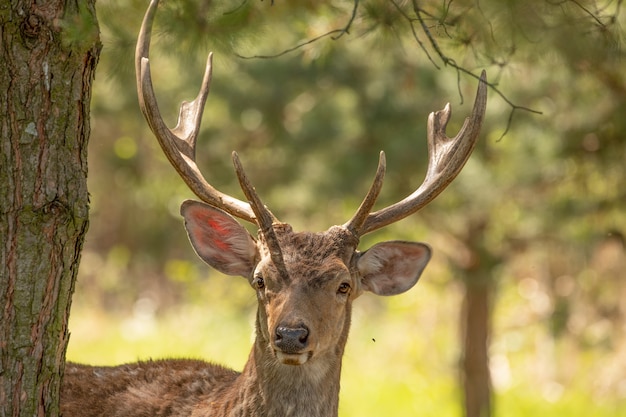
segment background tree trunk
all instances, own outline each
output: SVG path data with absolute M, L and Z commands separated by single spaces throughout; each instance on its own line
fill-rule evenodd
M 91 87 L 100 47 L 93 1 L 77 2 L 52 1 L 42 2 L 1 0 L 0 5 L 0 110 L 0 212 L 2 217 L 0 230 L 0 416 L 58 416 L 58 396 L 68 337 L 67 328 L 71 298 L 78 267 L 82 245 L 88 224 L 87 149 Z
M 484 239 L 485 232 L 489 225 L 486 219 L 481 218 L 469 220 L 467 234 L 463 240 L 463 244 L 468 255 L 468 259 L 463 264 L 457 264 L 464 290 L 463 306 L 461 314 L 462 354 L 460 367 L 461 375 L 461 382 L 464 394 L 464 417 L 488 417 L 492 415 L 492 390 L 489 363 L 489 346 L 491 330 L 492 298 L 495 290 L 494 269 L 501 260 L 489 251 Z
M 490 329 L 490 318 L 491 314 L 490 301 L 491 285 L 484 279 L 485 275 L 480 275 L 476 273 L 468 273 L 464 278 L 465 294 L 461 324 L 463 332 L 463 338 L 462 342 L 463 350 L 461 369 L 464 394 L 465 417 L 488 417 L 492 415 L 491 383 L 488 358 L 489 354 L 488 350 Z M 490 271 L 479 270 L 483 274 L 489 276 Z

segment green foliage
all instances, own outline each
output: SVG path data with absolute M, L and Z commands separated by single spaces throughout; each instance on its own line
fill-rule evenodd
M 418 215 L 362 240 L 362 248 L 382 239 L 428 240 L 437 254 L 413 296 L 389 300 L 361 299 L 344 367 L 341 415 L 383 415 L 393 403 L 399 415 L 459 415 L 461 394 L 455 384 L 459 352 L 457 324 L 461 297 L 455 281 L 473 260 L 471 242 L 478 242 L 496 288 L 491 346 L 496 415 L 585 415 L 618 416 L 625 399 L 623 381 L 603 363 L 623 370 L 624 285 L 626 216 L 625 171 L 626 93 L 622 27 L 625 17 L 618 2 L 481 1 L 429 2 L 372 1 L 350 2 L 189 1 L 163 3 L 157 18 L 151 58 L 155 86 L 164 118 L 173 126 L 179 102 L 196 96 L 208 50 L 215 52 L 213 81 L 198 146 L 198 163 L 208 180 L 222 191 L 242 198 L 228 157 L 236 149 L 265 202 L 282 219 L 301 229 L 320 230 L 345 221 L 355 210 L 371 180 L 380 149 L 387 153 L 388 171 L 379 206 L 400 200 L 419 185 L 426 167 L 426 121 L 428 113 L 451 101 L 454 113 L 447 131 L 454 135 L 471 106 L 477 80 L 468 75 L 486 67 L 492 86 L 481 142 L 460 176 L 440 198 Z M 162 155 L 137 109 L 133 69 L 134 40 L 145 6 L 144 2 L 99 1 L 104 47 L 94 93 L 90 180 L 92 219 L 77 294 L 70 358 L 114 363 L 142 356 L 202 356 L 241 368 L 247 354 L 254 297 L 240 278 L 224 278 L 197 261 L 186 240 L 177 211 L 181 200 L 192 197 Z M 106 315 L 148 332 L 135 341 L 123 337 L 98 308 L 108 309 Z M 83 314 L 100 325 L 85 324 L 78 317 Z
M 98 30 L 99 30 L 93 2 L 79 2 L 74 5 L 69 5 L 65 10 L 65 14 L 59 23 L 62 30 L 62 41 L 63 45 L 72 49 L 75 53 L 79 53 L 88 51 L 100 43 Z

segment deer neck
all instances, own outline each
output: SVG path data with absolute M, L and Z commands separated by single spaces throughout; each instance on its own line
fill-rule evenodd
M 286 365 L 277 361 L 268 342 L 259 329 L 257 318 L 257 336 L 247 363 L 237 382 L 239 394 L 239 402 L 235 408 L 240 409 L 232 415 L 279 417 L 299 416 L 318 417 L 336 417 L 338 413 L 338 402 L 340 382 L 341 362 L 346 340 L 345 336 L 341 338 L 333 351 L 325 352 L 303 365 Z

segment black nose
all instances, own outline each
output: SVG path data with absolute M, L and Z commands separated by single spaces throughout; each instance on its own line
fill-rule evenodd
M 285 353 L 290 354 L 299 353 L 306 348 L 308 340 L 309 332 L 308 328 L 305 326 L 294 328 L 283 326 L 277 326 L 275 334 L 275 346 Z

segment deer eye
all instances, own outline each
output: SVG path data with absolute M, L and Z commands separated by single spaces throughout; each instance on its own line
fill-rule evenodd
M 256 288 L 260 290 L 265 288 L 265 282 L 262 276 L 256 276 L 253 281 L 253 286 Z
M 346 294 L 350 291 L 351 287 L 349 283 L 343 282 L 345 283 L 341 283 L 338 289 L 338 293 L 342 294 Z

